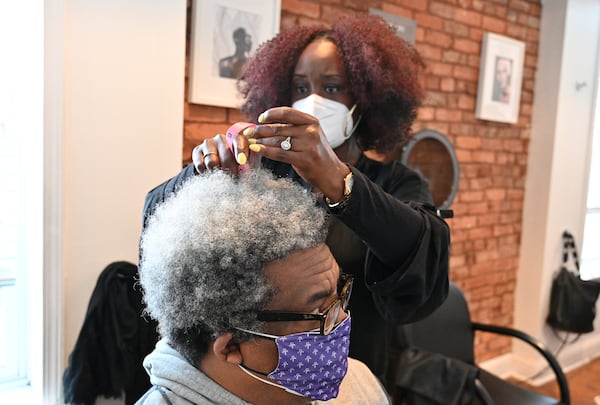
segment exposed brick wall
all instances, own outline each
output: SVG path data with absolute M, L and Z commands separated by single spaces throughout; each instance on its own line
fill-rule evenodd
M 516 274 L 518 263 L 524 188 L 538 47 L 541 4 L 539 0 L 418 0 L 374 1 L 352 0 L 282 0 L 281 30 L 294 25 L 331 21 L 339 16 L 375 8 L 415 20 L 417 24 L 416 46 L 428 65 L 423 79 L 428 95 L 414 127 L 415 132 L 426 127 L 445 133 L 455 147 L 460 166 L 460 177 L 458 193 L 453 205 L 456 216 L 448 221 L 452 229 L 451 278 L 465 290 L 474 320 L 512 326 Z M 526 51 L 519 121 L 513 125 L 477 120 L 474 116 L 479 70 L 481 41 L 483 32 L 494 32 L 526 42 Z M 217 107 L 188 104 L 186 95 L 183 163 L 189 162 L 192 148 L 206 137 L 225 131 L 230 124 L 244 118 L 235 110 Z M 510 340 L 482 335 L 477 338 L 476 353 L 479 361 L 510 351 Z

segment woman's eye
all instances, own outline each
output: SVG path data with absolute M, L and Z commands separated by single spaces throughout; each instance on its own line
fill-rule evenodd
M 295 88 L 295 93 L 298 94 L 305 94 L 308 90 L 309 89 L 305 86 L 300 85 L 296 85 Z
M 324 91 L 329 94 L 335 94 L 340 91 L 340 86 L 338 85 L 328 85 L 324 87 Z

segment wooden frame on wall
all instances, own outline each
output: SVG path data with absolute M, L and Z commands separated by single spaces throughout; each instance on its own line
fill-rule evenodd
M 245 61 L 260 44 L 274 36 L 279 31 L 281 8 L 281 0 L 195 0 L 192 6 L 192 30 L 191 34 L 189 88 L 188 99 L 190 103 L 239 108 L 241 102 L 236 87 L 237 74 Z
M 518 120 L 525 49 L 525 43 L 511 38 L 491 33 L 484 33 L 482 45 L 477 99 L 475 116 L 480 119 L 515 124 Z

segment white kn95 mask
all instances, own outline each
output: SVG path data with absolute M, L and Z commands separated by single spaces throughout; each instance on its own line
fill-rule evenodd
M 322 97 L 316 94 L 312 94 L 293 103 L 292 108 L 314 116 L 319 120 L 321 128 L 329 143 L 333 150 L 343 144 L 354 132 L 360 121 L 360 116 L 355 125 L 353 121 L 352 114 L 356 108 L 356 103 L 350 110 L 343 104 L 333 100 Z

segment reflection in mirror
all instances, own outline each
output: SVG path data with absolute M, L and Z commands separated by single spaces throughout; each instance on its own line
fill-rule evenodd
M 429 129 L 424 129 L 414 134 L 402 149 L 401 162 L 407 166 L 417 171 L 428 181 L 435 205 L 439 209 L 445 209 L 449 208 L 453 201 L 457 192 L 459 175 L 459 167 L 455 152 L 453 147 L 449 140 L 441 133 L 437 131 Z

